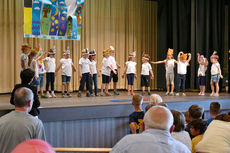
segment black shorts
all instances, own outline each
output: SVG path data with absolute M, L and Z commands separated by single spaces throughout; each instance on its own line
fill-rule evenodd
M 109 83 L 110 81 L 110 76 L 109 76 L 102 74 L 102 83 L 104 84 L 105 83 Z
M 150 87 L 150 76 L 148 75 L 141 75 L 141 87 L 145 86 L 146 87 Z
M 115 73 L 113 71 L 111 71 L 110 80 L 110 82 L 112 78 L 114 83 L 115 81 L 115 83 L 118 82 L 118 74 L 118 70 L 116 68 L 115 70 L 117 73 L 117 74 L 113 74 Z
M 129 74 L 127 74 L 128 85 L 134 85 L 134 82 L 135 74 L 133 73 Z
M 206 76 L 199 76 L 198 78 L 198 82 L 200 86 L 205 86 L 206 84 Z

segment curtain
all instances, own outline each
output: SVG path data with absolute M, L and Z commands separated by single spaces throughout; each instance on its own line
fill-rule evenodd
M 85 48 L 89 48 L 91 51 L 94 47 L 97 52 L 97 58 L 98 67 L 101 68 L 102 58 L 102 51 L 112 45 L 116 48 L 116 55 L 115 55 L 117 62 L 122 66 L 119 70 L 119 75 L 118 88 L 121 89 L 127 88 L 127 83 L 126 79 L 122 79 L 121 76 L 124 70 L 124 63 L 127 61 L 129 52 L 137 51 L 137 59 L 136 57 L 138 78 L 135 82 L 134 89 L 140 89 L 141 56 L 143 52 L 150 54 L 152 60 L 156 60 L 157 54 L 157 2 L 154 2 L 142 0 L 86 0 L 83 12 L 83 19 L 81 39 L 80 41 L 73 40 L 69 41 L 59 40 L 49 40 L 34 38 L 23 38 L 23 0 L 17 0 L 13 1 L 5 0 L 0 0 L 0 14 L 2 18 L 0 21 L 0 30 L 1 34 L 0 43 L 1 48 L 0 53 L 0 67 L 1 71 L 0 84 L 0 93 L 10 92 L 16 83 L 20 83 L 20 79 L 19 75 L 21 70 L 20 64 L 21 44 L 26 43 L 32 43 L 33 47 L 37 47 L 40 43 L 44 50 L 52 48 L 55 44 L 57 52 L 55 56 L 57 61 L 56 64 L 59 64 L 60 57 L 62 59 L 63 52 L 68 46 L 70 47 L 71 55 L 74 64 L 78 69 L 78 62 L 81 56 L 80 51 Z M 71 90 L 78 90 L 80 80 L 78 73 L 74 73 L 71 80 Z M 59 70 L 55 83 L 55 90 L 61 91 L 61 73 Z M 156 88 L 157 76 L 152 82 L 152 89 Z M 101 78 L 98 78 L 98 85 L 100 88 L 101 82 Z M 156 73 L 156 69 L 154 69 L 155 75 Z
M 163 0 L 159 1 L 158 14 L 158 60 L 164 59 L 167 52 L 167 48 L 171 47 L 175 49 L 174 57 L 176 58 L 177 54 L 180 50 L 192 53 L 192 59 L 188 70 L 186 82 L 186 88 L 190 88 L 193 89 L 198 88 L 197 77 L 197 70 L 199 65 L 197 63 L 196 54 L 199 53 L 204 55 L 209 59 L 215 49 L 217 51 L 220 58 L 219 61 L 223 69 L 223 62 L 225 49 L 224 44 L 227 41 L 225 37 L 226 27 L 230 26 L 224 20 L 226 15 L 225 6 L 225 0 Z M 160 69 L 158 66 L 158 75 L 163 77 L 158 77 L 158 87 L 162 89 L 165 85 L 163 75 L 165 74 Z M 210 73 L 211 64 L 210 61 L 208 66 L 206 83 L 209 87 Z M 163 66 L 160 68 L 163 69 Z

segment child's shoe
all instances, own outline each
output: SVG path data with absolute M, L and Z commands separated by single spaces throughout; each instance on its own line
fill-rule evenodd
M 56 95 L 53 93 L 51 93 L 52 98 L 56 98 Z
M 95 93 L 96 98 L 98 96 L 100 95 L 97 93 Z
M 51 98 L 52 97 L 48 91 L 46 95 L 47 98 Z
M 148 92 L 149 97 L 151 94 L 151 92 Z
M 182 93 L 182 96 L 186 96 L 186 94 L 184 93 Z
M 174 96 L 174 93 L 172 92 L 171 91 L 169 95 L 171 96 Z
M 176 96 L 180 96 L 179 93 L 176 93 Z
M 71 98 L 73 96 L 69 93 L 66 94 L 68 98 Z
M 62 98 L 65 98 L 65 94 L 63 92 L 62 94 Z
M 90 97 L 90 93 L 88 93 L 87 92 L 86 97 Z
M 143 90 L 142 95 L 143 96 L 145 96 L 145 92 Z
M 205 93 L 201 93 L 201 96 L 205 96 Z
M 82 96 L 81 93 L 78 93 L 78 97 L 81 97 Z
M 165 94 L 166 96 L 169 95 L 169 92 L 166 92 Z
M 115 96 L 116 95 L 119 95 L 118 91 L 114 91 Z
M 210 95 L 210 96 L 214 96 L 216 94 L 212 92 Z
M 215 97 L 219 97 L 219 94 L 217 93 L 214 94 Z

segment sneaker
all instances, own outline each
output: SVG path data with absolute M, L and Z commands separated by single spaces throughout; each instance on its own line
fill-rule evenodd
M 219 97 L 219 94 L 217 93 L 214 94 L 215 97 Z
M 51 93 L 52 98 L 56 98 L 56 95 L 53 93 Z
M 48 98 L 52 98 L 52 97 L 49 92 L 48 94 L 47 92 L 46 97 Z
M 90 97 L 93 97 L 93 94 L 90 94 Z
M 202 93 L 201 92 L 197 95 L 201 95 Z
M 169 92 L 166 92 L 165 96 L 166 94 L 166 96 L 169 95 Z
M 68 98 L 71 98 L 73 96 L 69 93 L 66 94 Z
M 86 97 L 90 97 L 90 93 L 88 93 L 87 92 Z
M 63 92 L 62 94 L 62 98 L 65 98 L 65 94 Z
M 118 91 L 114 91 L 115 96 L 116 95 L 119 95 Z
M 169 95 L 171 96 L 174 96 L 174 93 L 172 92 L 171 91 Z
M 81 97 L 82 96 L 81 93 L 78 93 L 78 97 Z
M 176 96 L 180 96 L 179 93 L 176 93 Z
M 145 96 L 145 92 L 142 92 L 142 96 Z
M 201 96 L 205 96 L 205 93 L 201 93 Z
M 211 92 L 210 96 L 214 96 L 216 94 L 212 93 Z
M 96 97 L 100 95 L 96 93 L 95 95 Z
M 106 96 L 110 96 L 112 95 L 106 92 L 105 93 Z
M 182 93 L 182 96 L 186 96 L 186 94 L 184 93 Z
M 149 97 L 151 94 L 151 92 L 148 92 Z

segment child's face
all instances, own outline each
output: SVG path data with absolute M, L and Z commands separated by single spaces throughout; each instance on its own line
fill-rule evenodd
M 96 56 L 94 54 L 93 56 L 92 54 L 91 59 L 94 60 Z
M 89 56 L 89 54 L 84 54 L 83 56 L 84 58 L 88 58 Z
M 181 60 L 182 63 L 185 63 L 186 61 L 186 59 Z
M 171 54 L 167 54 L 167 59 L 170 59 L 168 60 L 172 59 L 172 55 Z
M 135 61 L 135 57 L 133 57 L 132 56 L 131 61 Z
M 199 131 L 194 129 L 193 125 L 192 127 L 191 125 L 190 132 L 192 136 L 196 136 L 199 135 Z
M 28 54 L 30 51 L 30 49 L 29 48 L 25 48 L 23 52 L 24 54 Z
M 211 58 L 211 62 L 214 63 L 218 62 L 217 61 L 215 58 Z
M 105 57 L 108 58 L 110 56 L 107 52 L 107 54 L 105 54 Z
M 69 54 L 65 54 L 64 56 L 66 59 L 70 58 L 70 55 Z
M 53 58 L 54 56 L 54 54 L 49 54 L 49 57 Z
M 147 61 L 143 56 L 142 61 L 144 63 L 148 62 Z
M 113 56 L 115 55 L 115 52 L 114 51 L 110 51 L 110 55 Z

